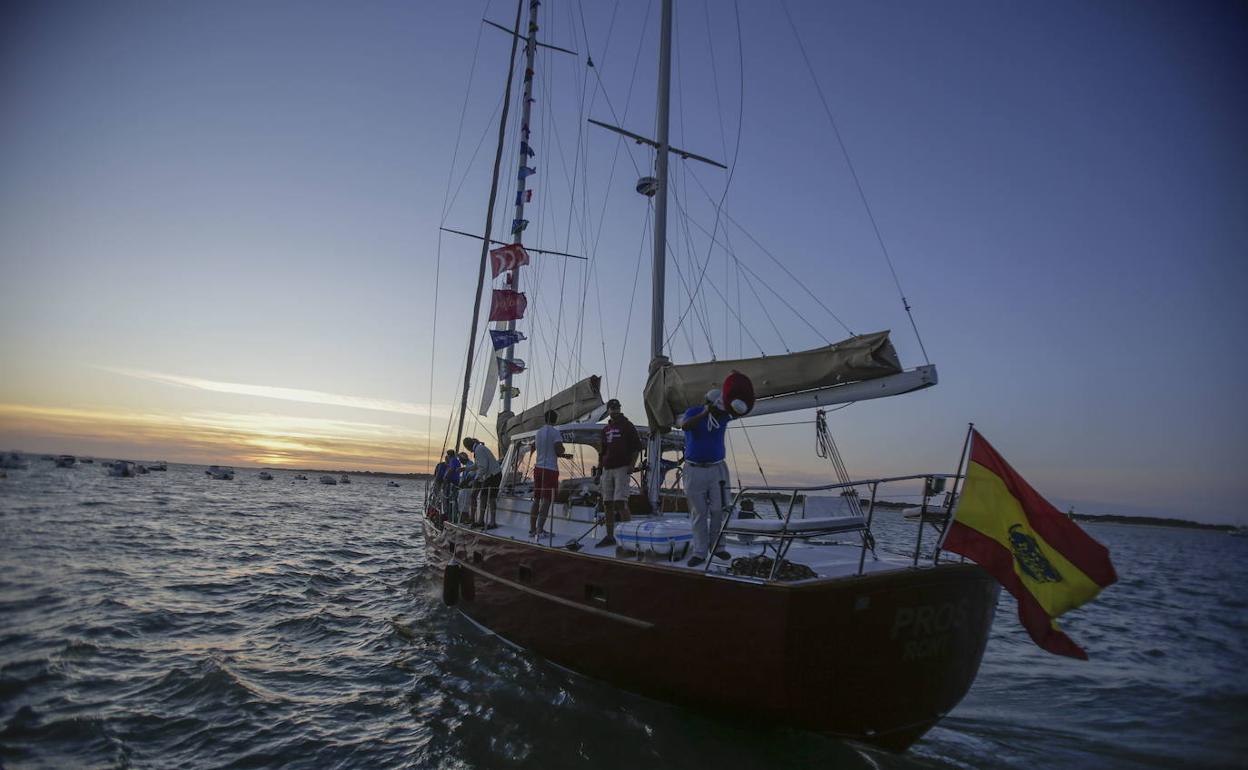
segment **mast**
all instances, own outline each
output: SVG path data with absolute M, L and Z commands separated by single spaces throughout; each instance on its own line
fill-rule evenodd
M 525 168 L 527 159 L 532 152 L 529 142 L 529 131 L 533 89 L 535 56 L 537 45 L 537 14 L 540 0 L 530 0 L 528 31 L 525 47 L 525 62 L 524 91 L 520 132 L 521 150 L 518 154 L 519 169 Z M 527 186 L 527 175 L 518 172 L 517 193 L 515 207 L 514 222 L 518 228 L 514 233 L 514 243 L 523 244 L 525 201 Z M 513 374 L 508 366 L 503 382 L 503 412 L 511 412 Z M 509 281 L 511 290 L 519 291 L 520 269 L 518 265 L 511 273 Z M 508 344 L 505 357 L 509 361 L 513 359 L 514 344 Z M 516 328 L 516 320 L 509 320 L 506 327 L 509 332 Z
M 671 53 L 672 0 L 663 0 L 661 9 L 656 140 L 657 145 L 655 211 L 652 280 L 651 361 L 663 356 L 664 342 L 665 258 L 667 215 L 670 88 Z M 649 439 L 648 495 L 654 511 L 660 512 L 661 466 L 662 433 L 652 430 Z
M 493 175 L 488 202 L 476 293 L 470 331 L 463 387 L 461 399 L 455 445 L 457 448 L 462 442 L 463 430 L 474 360 L 474 351 L 487 264 L 491 242 L 492 226 L 502 155 L 504 146 L 513 80 L 515 55 L 520 37 L 519 33 L 524 0 L 518 0 L 513 38 L 508 63 L 508 73 L 499 125 L 499 133 L 493 169 Z

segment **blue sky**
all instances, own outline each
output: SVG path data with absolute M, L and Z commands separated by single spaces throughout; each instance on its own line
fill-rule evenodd
M 0 324 L 0 445 L 171 459 L 422 469 L 431 428 L 438 445 L 457 394 L 479 252 L 472 241 L 437 234 L 438 225 L 480 231 L 506 56 L 506 35 L 480 25 L 482 15 L 509 24 L 510 3 L 8 3 L 0 66 Z M 1238 3 L 792 2 L 790 9 L 942 381 L 932 390 L 837 411 L 830 422 L 855 475 L 952 469 L 966 422 L 973 421 L 1035 486 L 1061 506 L 1247 522 L 1248 419 L 1240 397 L 1248 209 L 1248 104 L 1243 86 L 1248 16 Z M 806 289 L 858 332 L 890 327 L 906 365 L 923 363 L 872 229 L 780 5 L 741 3 L 741 48 L 732 3 L 678 1 L 673 143 L 728 162 L 741 135 L 724 210 L 802 280 L 791 282 L 733 225 L 726 231 L 737 258 L 764 281 L 743 277 L 698 229 L 716 220 L 698 182 L 718 198 L 729 175 L 676 161 L 673 184 L 690 217 L 673 216 L 668 320 L 690 304 L 678 277 L 711 255 L 696 311 L 672 338 L 677 359 L 757 354 L 746 330 L 771 354 L 845 336 Z M 522 400 L 605 367 L 610 391 L 638 416 L 648 341 L 646 203 L 631 187 L 651 156 L 582 121 L 588 116 L 651 132 L 657 3 L 544 3 L 543 37 L 581 52 L 580 58 L 543 55 L 538 64 L 535 200 L 527 243 L 591 256 L 589 264 L 537 257 L 523 280 L 532 301 Z M 817 478 L 809 425 L 751 430 L 754 445 L 773 478 Z M 432 354 L 434 278 L 438 287 L 437 354 Z M 711 285 L 737 303 L 738 325 Z

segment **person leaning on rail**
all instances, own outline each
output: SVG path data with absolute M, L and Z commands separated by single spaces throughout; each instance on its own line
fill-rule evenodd
M 475 470 L 474 477 L 473 520 L 475 528 L 493 529 L 497 528 L 496 517 L 496 505 L 501 479 L 501 466 L 494 454 L 485 443 L 473 438 L 464 438 L 464 447 L 473 453 Z

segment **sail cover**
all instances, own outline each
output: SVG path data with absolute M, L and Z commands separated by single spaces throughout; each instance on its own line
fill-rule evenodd
M 644 395 L 648 420 L 652 429 L 669 431 L 679 414 L 691 406 L 703 404 L 707 390 L 720 387 L 727 375 L 735 369 L 752 379 L 757 399 L 883 377 L 903 371 L 897 354 L 889 339 L 889 330 L 856 336 L 831 345 L 801 352 L 767 357 L 676 365 L 662 358 L 652 364 Z
M 505 448 L 511 435 L 535 430 L 545 424 L 544 416 L 546 411 L 553 409 L 559 414 L 557 423 L 562 424 L 577 421 L 604 407 L 600 392 L 600 376 L 594 375 L 579 382 L 544 401 L 527 409 L 519 415 L 509 416 L 503 421 L 504 413 L 499 415 L 499 432 L 500 444 Z

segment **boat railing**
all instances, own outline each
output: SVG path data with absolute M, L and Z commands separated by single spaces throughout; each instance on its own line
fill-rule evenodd
M 711 550 L 718 550 L 725 536 L 732 535 L 754 539 L 763 538 L 773 541 L 775 554 L 767 580 L 774 580 L 793 541 L 857 532 L 861 541 L 856 575 L 863 575 L 868 552 L 875 556 L 876 543 L 872 528 L 880 488 L 884 485 L 922 482 L 922 497 L 912 557 L 912 566 L 919 567 L 924 531 L 927 526 L 933 527 L 940 541 L 951 517 L 958 482 L 964 477 L 956 474 L 927 473 L 866 479 L 816 485 L 749 485 L 738 488 L 729 511 L 740 511 L 742 501 L 765 498 L 771 501 L 777 515 L 775 519 L 746 519 L 725 517 Z M 849 511 L 844 516 L 806 517 L 806 504 L 801 505 L 801 516 L 794 517 L 798 504 L 819 493 L 839 492 Z M 933 499 L 942 495 L 951 481 L 954 491 L 944 495 L 940 503 L 931 506 Z M 869 491 L 863 513 L 861 488 Z M 933 565 L 940 559 L 938 546 L 931 557 Z M 787 495 L 787 505 L 782 512 L 780 503 Z

